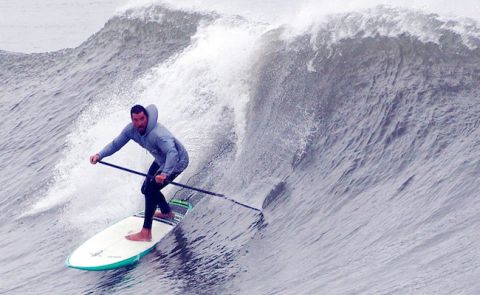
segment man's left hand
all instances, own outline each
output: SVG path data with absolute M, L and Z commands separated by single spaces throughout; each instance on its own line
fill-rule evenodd
M 160 174 L 155 176 L 155 180 L 158 184 L 162 184 L 166 181 L 167 177 L 167 175 L 162 173 Z

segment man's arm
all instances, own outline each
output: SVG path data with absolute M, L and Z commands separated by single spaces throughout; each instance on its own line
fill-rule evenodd
M 90 157 L 90 163 L 95 164 L 100 160 L 113 154 L 122 148 L 130 139 L 129 132 L 127 131 L 131 128 L 129 123 L 122 131 L 113 141 L 106 146 L 99 152 L 98 153 L 91 156 Z
M 178 151 L 177 151 L 173 137 L 159 137 L 157 140 L 157 144 L 161 151 L 166 155 L 165 164 L 162 171 L 161 170 L 161 174 L 163 174 L 167 177 L 171 174 L 172 174 L 175 167 L 179 159 Z

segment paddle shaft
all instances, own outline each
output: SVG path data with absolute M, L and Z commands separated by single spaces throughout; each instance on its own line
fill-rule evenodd
M 228 197 L 222 194 L 220 194 L 209 191 L 194 187 L 179 183 L 171 181 L 170 184 L 184 188 L 196 191 L 210 195 L 222 198 L 239 205 L 253 210 L 261 212 L 261 210 L 239 202 Z M 99 160 L 98 163 L 99 163 L 121 170 L 131 173 L 149 178 L 154 178 L 154 176 L 150 175 L 140 172 L 123 167 L 103 161 Z

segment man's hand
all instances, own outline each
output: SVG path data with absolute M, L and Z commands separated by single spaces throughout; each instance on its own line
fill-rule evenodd
M 160 174 L 155 176 L 155 180 L 158 184 L 162 184 L 166 181 L 167 177 L 167 175 L 163 173 Z
M 90 156 L 90 162 L 91 164 L 95 164 L 100 160 L 100 156 L 97 154 L 93 154 L 95 155 Z

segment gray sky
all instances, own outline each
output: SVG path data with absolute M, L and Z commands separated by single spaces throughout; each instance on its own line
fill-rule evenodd
M 124 5 L 128 0 L 12 0 L 0 0 L 0 50 L 4 50 L 20 52 L 42 52 L 77 46 L 98 30 L 102 28 L 105 23 L 114 13 L 117 7 Z

